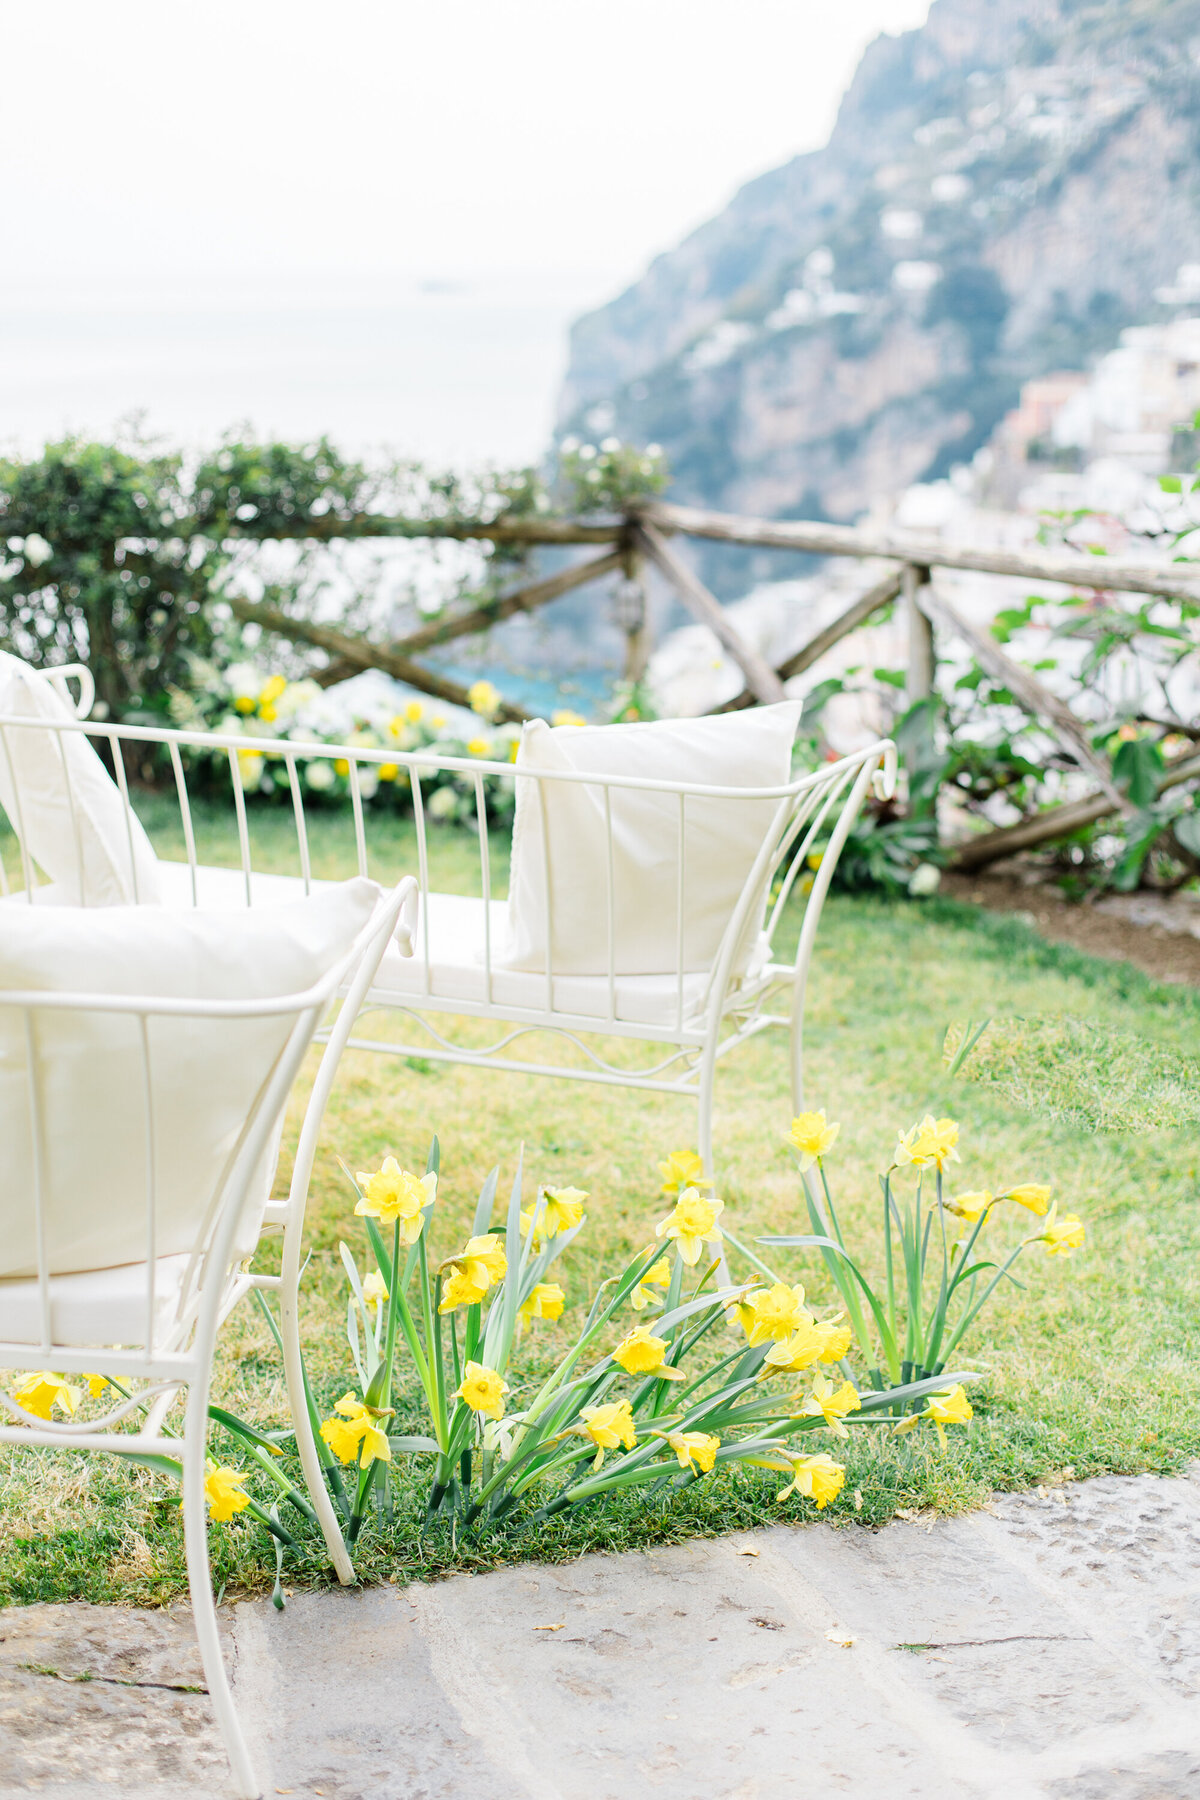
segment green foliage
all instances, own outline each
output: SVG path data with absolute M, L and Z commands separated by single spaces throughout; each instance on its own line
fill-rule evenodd
M 0 461 L 0 526 L 9 554 L 0 565 L 0 645 L 40 666 L 86 659 L 95 677 L 99 704 L 115 717 L 162 708 L 168 686 L 188 679 L 190 657 L 210 651 L 213 633 L 203 606 L 222 561 L 215 545 L 192 536 L 187 525 L 188 499 L 180 456 L 135 452 L 69 439 L 47 446 L 42 457 L 32 462 Z
M 660 446 L 652 444 L 642 449 L 613 437 L 603 439 L 598 446 L 570 437 L 563 439 L 559 449 L 559 483 L 564 511 L 569 514 L 620 513 L 638 500 L 652 497 L 665 490 L 671 474 Z
M 357 539 L 419 537 L 425 524 L 526 519 L 555 509 L 541 472 L 530 468 L 474 473 L 432 472 L 413 462 L 364 463 L 343 457 L 326 438 L 302 445 L 229 437 L 196 464 L 135 436 L 116 446 L 67 437 L 30 460 L 0 459 L 0 645 L 40 667 L 87 660 L 96 679 L 101 717 L 161 722 L 175 693 L 201 691 L 212 671 L 244 655 L 244 636 L 215 609 L 234 573 L 244 574 L 255 544 L 277 539 L 301 541 L 288 571 L 261 578 L 266 599 L 284 610 L 308 611 L 328 584 L 314 579 L 305 549 Z M 598 449 L 584 445 L 564 456 L 560 485 L 568 511 L 620 510 L 633 500 L 662 490 L 669 476 L 660 451 L 642 451 L 612 439 Z M 527 545 L 476 543 L 483 570 L 464 584 L 472 604 L 484 604 L 512 564 L 528 559 Z M 358 567 L 339 582 L 342 618 L 355 618 L 372 600 L 371 578 Z M 290 673 L 302 673 L 310 659 L 292 652 Z

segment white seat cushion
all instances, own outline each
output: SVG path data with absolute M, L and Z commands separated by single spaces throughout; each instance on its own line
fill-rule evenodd
M 480 898 L 430 893 L 415 934 L 415 953 L 410 959 L 401 955 L 393 943 L 386 951 L 369 998 L 379 1004 L 418 1005 L 422 997 L 487 1005 L 484 902 Z M 506 903 L 493 900 L 490 913 L 492 970 L 490 1001 L 496 1008 L 543 1012 L 547 1009 L 545 974 L 499 966 L 509 942 Z M 678 1029 L 678 991 L 675 973 L 617 977 L 615 981 L 615 1018 L 627 1023 Z M 556 975 L 553 988 L 553 1011 L 603 1021 L 610 1017 L 608 976 Z M 243 871 L 200 865 L 195 872 L 198 903 L 214 911 L 245 910 L 246 886 Z M 252 906 L 276 906 L 304 894 L 301 878 L 252 873 Z M 167 907 L 192 906 L 192 883 L 189 865 L 162 861 L 159 865 L 162 900 Z M 683 976 L 683 1027 L 694 1028 L 701 1022 L 709 984 L 707 971 L 692 971 Z M 750 987 L 767 961 L 767 949 L 762 939 L 742 986 Z M 332 885 L 314 880 L 314 893 Z M 428 965 L 426 961 L 426 924 L 428 928 Z
M 75 720 L 76 715 L 42 675 L 10 653 L 0 652 L 0 716 L 43 721 L 43 729 L 22 725 L 0 727 L 0 803 L 30 859 L 44 870 L 66 903 L 96 906 L 148 903 L 158 899 L 157 860 L 148 838 L 84 732 L 76 730 L 56 731 L 53 724 Z
M 61 1346 L 139 1346 L 147 1343 L 148 1280 L 145 1262 L 50 1278 L 52 1341 Z M 0 1343 L 35 1344 L 42 1341 L 43 1325 L 39 1285 L 36 1279 L 0 1280 Z M 189 1257 L 183 1254 L 157 1259 L 154 1298 L 154 1343 L 159 1349 L 171 1337 Z

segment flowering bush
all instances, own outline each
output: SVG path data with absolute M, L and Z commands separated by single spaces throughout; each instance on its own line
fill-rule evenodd
M 183 728 L 256 739 L 262 746 L 237 751 L 238 769 L 244 793 L 261 801 L 291 802 L 288 775 L 282 760 L 287 743 L 323 743 L 400 756 L 428 750 L 440 756 L 485 762 L 513 762 L 519 741 L 520 726 L 493 723 L 501 698 L 490 681 L 477 681 L 469 691 L 474 724 L 413 697 L 398 711 L 383 710 L 357 719 L 348 731 L 336 705 L 314 680 L 267 675 L 250 663 L 240 663 L 219 674 L 214 668 L 203 696 L 176 693 L 172 702 L 172 722 Z M 420 771 L 425 814 L 436 821 L 475 823 L 475 783 L 469 775 L 430 767 Z M 364 804 L 411 812 L 414 800 L 408 766 L 385 756 L 358 765 L 358 789 Z M 352 793 L 349 758 L 310 758 L 297 762 L 307 804 L 349 801 Z M 227 789 L 231 779 L 228 755 L 223 749 L 191 751 L 191 767 L 212 789 Z M 513 780 L 489 773 L 483 779 L 490 823 L 510 821 L 515 803 Z M 575 714 L 555 715 L 555 723 L 578 722 Z
M 642 448 L 609 435 L 596 444 L 581 441 L 577 436 L 563 437 L 559 447 L 559 484 L 566 513 L 586 514 L 598 511 L 620 513 L 637 500 L 649 498 L 664 491 L 671 474 L 662 447 L 654 443 Z

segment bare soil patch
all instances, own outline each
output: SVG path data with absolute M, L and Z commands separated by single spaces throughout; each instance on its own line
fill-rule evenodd
M 1142 922 L 1109 910 L 1107 904 L 1071 903 L 1053 888 L 1004 874 L 966 874 L 946 871 L 940 891 L 950 897 L 994 911 L 1021 914 L 1048 940 L 1066 943 L 1091 955 L 1124 961 L 1163 982 L 1200 986 L 1200 938 L 1191 935 L 1181 917 L 1177 930 L 1158 920 Z M 1181 908 L 1191 905 L 1185 900 L 1178 901 Z

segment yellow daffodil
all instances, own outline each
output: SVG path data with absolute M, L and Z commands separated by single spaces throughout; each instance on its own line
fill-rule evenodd
M 824 1418 L 826 1426 L 839 1437 L 848 1438 L 849 1434 L 842 1421 L 845 1415 L 860 1409 L 859 1395 L 851 1382 L 845 1380 L 836 1390 L 831 1380 L 819 1371 L 814 1377 L 812 1389 L 799 1410 L 799 1416 Z
M 706 1473 L 712 1470 L 721 1441 L 720 1437 L 692 1431 L 671 1434 L 667 1439 L 668 1446 L 674 1451 L 681 1468 L 696 1470 Z
M 551 724 L 555 727 L 583 727 L 588 723 L 583 716 L 569 709 L 558 709 L 552 713 Z
M 432 1170 L 420 1178 L 401 1169 L 395 1157 L 387 1156 L 379 1172 L 359 1172 L 355 1178 L 363 1196 L 354 1208 L 357 1215 L 374 1217 L 382 1224 L 399 1224 L 401 1240 L 408 1244 L 415 1243 L 423 1227 L 423 1208 L 432 1202 L 436 1195 L 437 1175 Z
M 964 1389 L 960 1384 L 930 1395 L 925 1409 L 903 1419 L 893 1427 L 893 1434 L 904 1434 L 916 1428 L 923 1419 L 935 1424 L 942 1447 L 947 1443 L 945 1425 L 953 1423 L 967 1423 L 973 1416 L 973 1411 Z
M 815 1163 L 819 1163 L 835 1142 L 840 1130 L 840 1124 L 827 1125 L 825 1111 L 806 1111 L 793 1119 L 789 1133 L 789 1140 L 797 1152 L 801 1172 L 807 1172 Z
M 665 1361 L 668 1346 L 665 1340 L 653 1335 L 647 1325 L 636 1325 L 612 1352 L 613 1360 L 629 1374 L 638 1375 L 653 1374 L 660 1378 L 670 1380 L 686 1380 L 683 1371 L 667 1365 Z
M 66 1376 L 46 1371 L 40 1371 L 27 1374 L 12 1391 L 12 1398 L 24 1411 L 50 1421 L 54 1407 L 69 1416 L 74 1414 L 82 1397 L 81 1389 L 68 1383 Z
M 245 715 L 254 712 L 256 708 L 256 700 L 250 695 L 238 695 L 234 701 L 234 706 L 237 712 Z
M 108 1378 L 100 1373 L 85 1373 L 83 1378 L 87 1385 L 89 1395 L 93 1398 L 99 1398 L 111 1384 Z
M 480 736 L 476 736 L 468 740 L 466 747 L 469 754 L 479 758 L 485 758 L 489 756 L 492 748 L 490 740 Z
M 204 1489 L 210 1518 L 216 1522 L 227 1522 L 237 1513 L 250 1506 L 250 1498 L 241 1489 L 249 1474 L 226 1466 L 219 1466 L 210 1461 L 204 1485 Z
M 590 1437 L 597 1447 L 597 1453 L 592 1464 L 592 1469 L 598 1469 L 602 1464 L 606 1450 L 622 1445 L 627 1449 L 635 1448 L 637 1442 L 636 1431 L 629 1401 L 622 1400 L 584 1409 L 580 1413 L 581 1424 L 573 1429 L 580 1434 Z
M 284 693 L 288 684 L 285 677 L 277 674 L 269 678 L 261 689 L 258 698 L 258 711 L 260 718 L 267 722 L 274 722 L 277 716 L 276 702 Z
M 493 684 L 484 678 L 473 683 L 468 690 L 468 704 L 475 713 L 484 717 L 490 717 L 496 712 L 501 702 L 501 696 Z
M 503 1279 L 507 1269 L 506 1254 L 498 1236 L 488 1235 L 470 1239 L 464 1250 L 458 1256 L 448 1259 L 442 1266 L 450 1271 L 444 1286 L 439 1312 L 448 1313 L 460 1306 L 478 1303 L 492 1285 Z
M 400 772 L 399 765 L 395 763 L 384 763 L 379 765 L 377 773 L 379 782 L 395 782 Z
M 464 1378 L 454 1397 L 461 1398 L 473 1412 L 485 1414 L 496 1420 L 503 1418 L 505 1410 L 504 1397 L 510 1390 L 498 1372 L 470 1359 L 466 1365 Z
M 723 1237 L 716 1222 L 724 1206 L 720 1200 L 704 1196 L 696 1188 L 688 1187 L 683 1189 L 671 1214 L 657 1225 L 656 1234 L 676 1241 L 681 1256 L 686 1264 L 693 1267 L 698 1260 L 704 1243 L 719 1247 Z
M 1041 1217 L 1046 1215 L 1051 1201 L 1051 1187 L 1044 1185 L 1024 1184 L 1007 1189 L 1001 1197 L 1012 1201 Z
M 634 1310 L 640 1311 L 652 1304 L 659 1304 L 663 1297 L 652 1292 L 654 1286 L 666 1288 L 670 1281 L 670 1260 L 664 1255 L 649 1268 L 632 1291 L 630 1301 Z
M 565 1290 L 557 1283 L 537 1283 L 519 1308 L 519 1316 L 523 1324 L 528 1325 L 534 1318 L 555 1321 L 561 1316 L 565 1301 Z
M 820 1511 L 836 1497 L 844 1484 L 846 1470 L 826 1453 L 808 1455 L 783 1452 L 776 1456 L 750 1457 L 745 1460 L 753 1466 L 778 1470 L 790 1474 L 791 1480 L 776 1496 L 777 1502 L 781 1502 L 793 1493 L 812 1499 Z
M 376 1460 L 391 1462 L 391 1452 L 387 1435 L 376 1421 L 391 1416 L 391 1411 L 368 1407 L 349 1390 L 336 1404 L 335 1411 L 340 1416 L 323 1421 L 319 1433 L 330 1449 L 342 1462 L 347 1463 L 359 1458 L 364 1469 Z
M 404 715 L 405 721 L 410 724 L 415 724 L 420 722 L 424 715 L 424 706 L 422 702 L 414 699 L 408 702 L 405 708 Z
M 776 1344 L 767 1352 L 760 1379 L 781 1373 L 798 1373 L 820 1360 L 826 1345 L 826 1336 L 813 1320 L 801 1320 L 797 1330 L 791 1336 Z
M 832 1321 L 816 1322 L 815 1329 L 822 1339 L 822 1347 L 818 1356 L 818 1361 L 828 1364 L 838 1363 L 847 1354 L 853 1339 L 851 1327 L 841 1322 L 841 1314 Z
M 581 1223 L 583 1205 L 588 1197 L 588 1192 L 570 1186 L 560 1189 L 546 1188 L 542 1190 L 544 1209 L 539 1227 L 546 1238 L 551 1238 L 561 1230 L 572 1229 Z
M 1047 1255 L 1067 1254 L 1084 1245 L 1086 1235 L 1084 1223 L 1075 1215 L 1066 1215 L 1061 1221 L 1057 1219 L 1057 1205 L 1052 1207 L 1046 1222 L 1046 1228 L 1037 1240 L 1045 1243 Z
M 662 1181 L 661 1194 L 668 1197 L 678 1196 L 684 1188 L 703 1190 L 710 1188 L 713 1183 L 705 1176 L 703 1160 L 696 1152 L 689 1150 L 671 1152 L 666 1159 L 657 1165 Z
M 894 1157 L 894 1166 L 911 1165 L 920 1169 L 934 1165 L 943 1172 L 947 1161 L 960 1161 L 957 1151 L 958 1123 L 948 1118 L 934 1119 L 932 1115 L 927 1115 L 906 1134 L 900 1134 Z
M 334 759 L 333 768 L 336 775 L 344 778 L 349 776 L 350 770 L 350 764 L 349 759 L 343 758 Z
M 946 1210 L 970 1223 L 974 1223 L 996 1203 L 996 1198 L 989 1190 L 965 1191 L 944 1203 Z
M 745 1331 L 749 1345 L 755 1347 L 768 1341 L 781 1342 L 794 1333 L 801 1325 L 812 1321 L 804 1306 L 804 1289 L 802 1285 L 789 1286 L 776 1282 L 771 1288 L 758 1290 L 739 1303 L 736 1308 L 738 1319 Z
M 559 1231 L 572 1229 L 581 1223 L 583 1203 L 588 1199 L 588 1191 L 567 1187 L 560 1189 L 543 1188 L 540 1192 L 538 1202 L 533 1209 L 522 1211 L 520 1216 L 522 1236 L 526 1236 L 533 1230 L 533 1249 L 539 1250 L 543 1242 L 557 1235 Z
M 389 1291 L 381 1274 L 377 1271 L 369 1271 L 362 1284 L 363 1298 L 368 1306 L 376 1309 L 390 1298 Z

